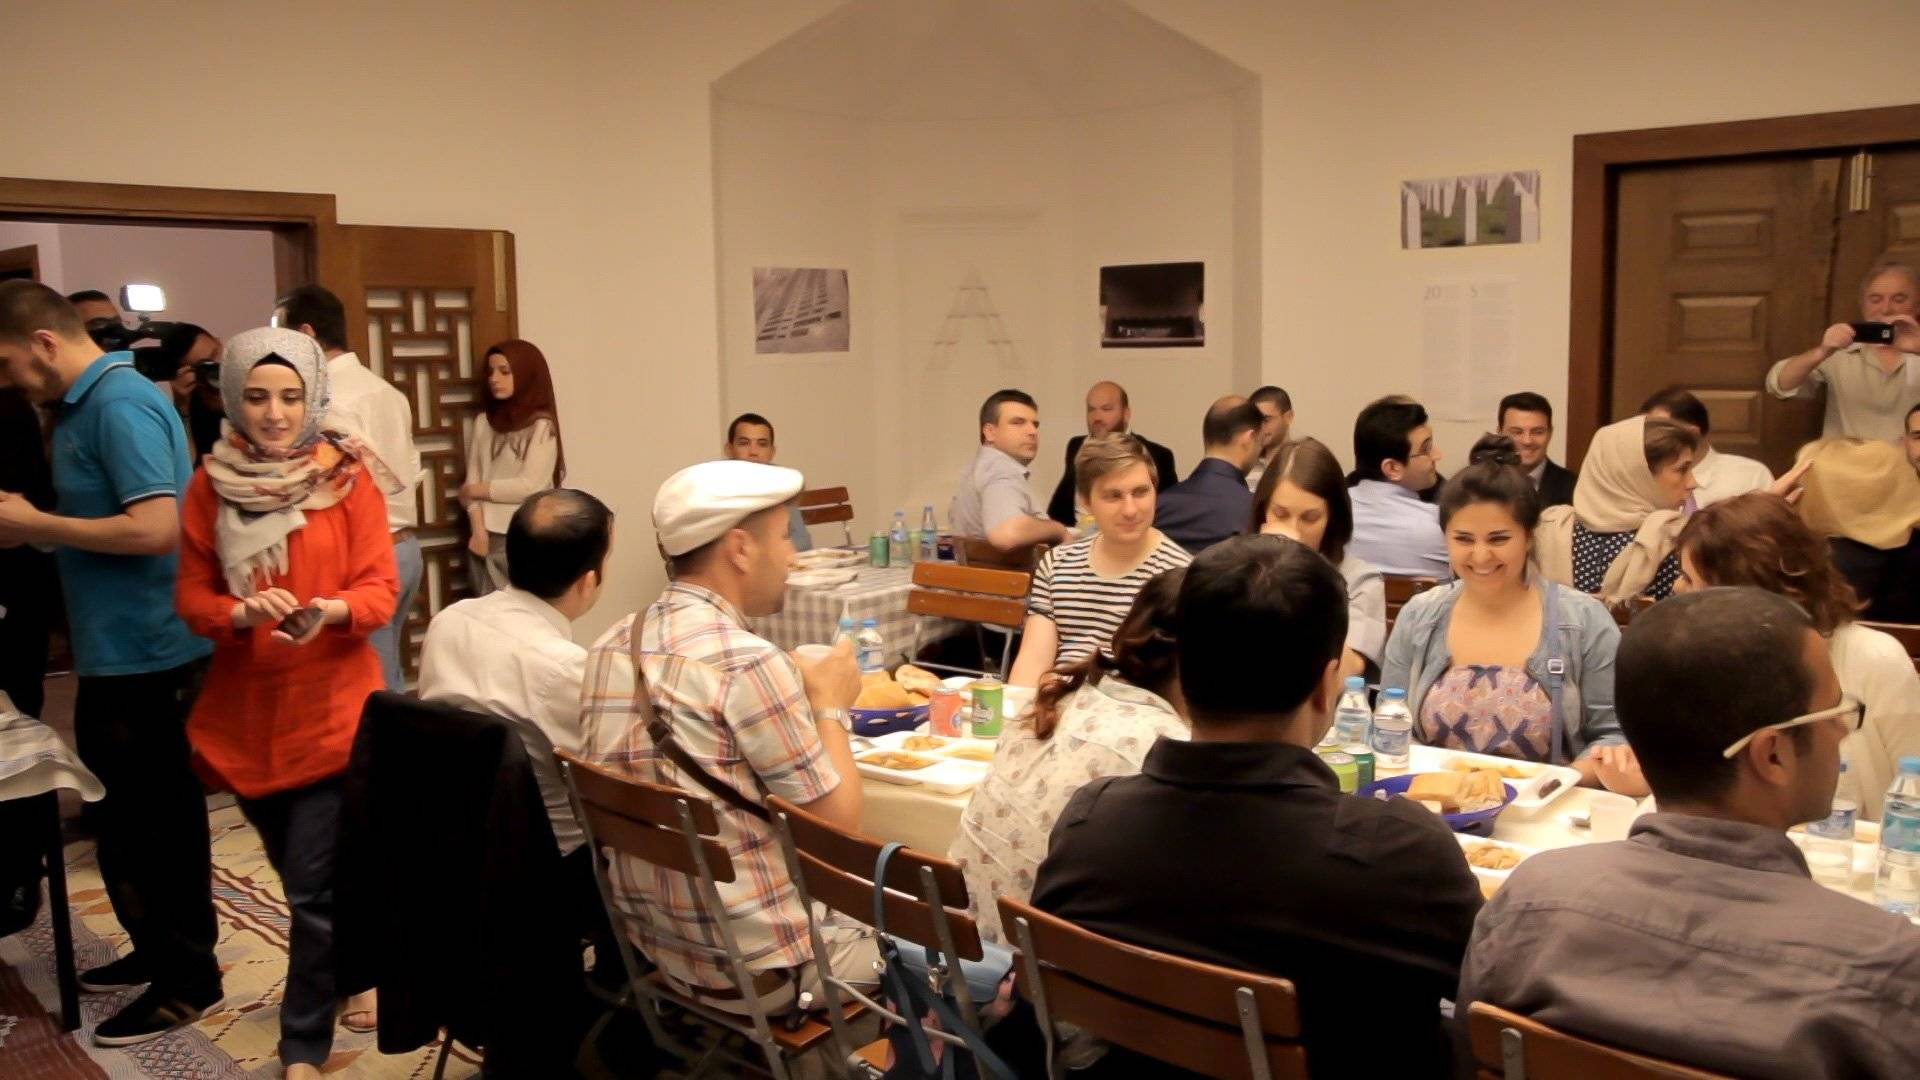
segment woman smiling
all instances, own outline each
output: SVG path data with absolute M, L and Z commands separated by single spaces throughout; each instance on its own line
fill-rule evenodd
M 1348 629 L 1342 659 L 1342 675 L 1357 675 L 1380 663 L 1386 636 L 1386 608 L 1384 578 L 1377 569 L 1346 551 L 1353 533 L 1353 514 L 1345 479 L 1337 459 L 1316 439 L 1304 439 L 1282 445 L 1268 462 L 1255 495 L 1252 531 L 1287 536 L 1319 552 L 1341 573 L 1348 590 Z
M 1423 743 L 1445 748 L 1574 766 L 1585 783 L 1636 796 L 1648 793 L 1628 754 L 1613 708 L 1613 664 L 1620 631 L 1606 608 L 1595 599 L 1548 580 L 1530 569 L 1531 540 L 1541 515 L 1538 498 L 1508 438 L 1488 435 L 1473 447 L 1469 466 L 1447 481 L 1437 501 L 1455 581 L 1414 597 L 1401 612 L 1387 646 L 1381 685 L 1405 688 L 1416 718 L 1415 735 Z

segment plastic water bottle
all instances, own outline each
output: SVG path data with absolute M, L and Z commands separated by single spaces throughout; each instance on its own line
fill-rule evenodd
M 1334 731 L 1340 744 L 1369 746 L 1372 717 L 1367 695 L 1365 680 L 1359 676 L 1351 676 L 1346 679 L 1345 688 L 1336 708 L 1334 720 Z
M 1840 783 L 1833 800 L 1829 817 L 1806 825 L 1806 839 L 1803 852 L 1814 880 L 1832 886 L 1844 886 L 1852 876 L 1853 852 L 1858 806 L 1857 800 L 1845 794 L 1847 764 L 1842 760 Z
M 912 551 L 903 510 L 896 510 L 889 534 L 889 564 L 893 566 L 909 566 L 912 558 Z
M 886 663 L 885 641 L 877 627 L 877 619 L 866 619 L 861 622 L 861 627 L 855 638 L 855 644 L 859 668 L 863 675 L 878 672 L 884 672 Z
M 1408 766 L 1412 727 L 1412 717 L 1406 702 L 1406 690 L 1399 688 L 1387 688 L 1382 691 L 1379 702 L 1372 716 L 1371 729 L 1371 741 L 1377 769 L 1403 769 Z
M 838 622 L 838 628 L 832 643 L 836 646 L 841 639 L 856 639 L 857 627 L 851 615 L 849 608 L 843 605 L 843 610 Z
M 1920 755 L 1900 758 L 1898 772 L 1887 793 L 1882 816 L 1878 863 L 1874 890 L 1875 902 L 1882 908 L 1920 923 Z
M 924 505 L 920 528 L 919 550 L 916 555 L 917 561 L 937 562 L 939 538 L 937 525 L 932 504 Z

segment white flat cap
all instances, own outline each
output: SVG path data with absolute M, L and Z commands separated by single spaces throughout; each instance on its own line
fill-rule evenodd
M 780 505 L 800 494 L 804 478 L 798 470 L 747 461 L 723 460 L 700 463 L 674 473 L 660 488 L 653 504 L 653 518 L 660 544 L 669 557 L 678 557 L 713 541 L 755 513 Z

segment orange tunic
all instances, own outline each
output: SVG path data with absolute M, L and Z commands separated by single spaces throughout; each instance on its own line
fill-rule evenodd
M 271 581 L 304 602 L 314 598 L 342 598 L 351 612 L 348 623 L 327 627 L 307 645 L 295 647 L 273 639 L 271 626 L 234 629 L 231 618 L 235 604 L 214 547 L 215 518 L 220 501 L 205 470 L 195 471 L 184 501 L 177 605 L 190 630 L 215 642 L 211 665 L 188 724 L 188 736 L 199 755 L 242 796 L 257 797 L 306 785 L 344 771 L 365 699 L 385 686 L 380 663 L 367 635 L 390 622 L 400 590 L 384 498 L 365 469 L 357 471 L 349 494 L 334 506 L 306 513 L 306 524 L 287 537 L 289 571 Z

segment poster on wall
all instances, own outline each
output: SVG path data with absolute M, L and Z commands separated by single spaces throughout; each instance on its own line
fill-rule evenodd
M 1500 398 L 1520 384 L 1514 338 L 1516 278 L 1502 277 L 1462 281 L 1431 281 L 1423 287 L 1421 312 L 1423 385 L 1421 399 L 1436 419 L 1451 421 L 1489 422 Z
M 850 347 L 848 272 L 844 269 L 757 267 L 752 269 L 756 354 L 846 352 Z
M 1197 262 L 1104 266 L 1100 269 L 1099 295 L 1102 348 L 1151 347 L 1201 347 L 1205 341 L 1204 306 L 1204 263 Z
M 1539 238 L 1539 172 L 1535 170 L 1404 181 L 1402 185 L 1402 249 L 1413 249 L 1538 242 Z

